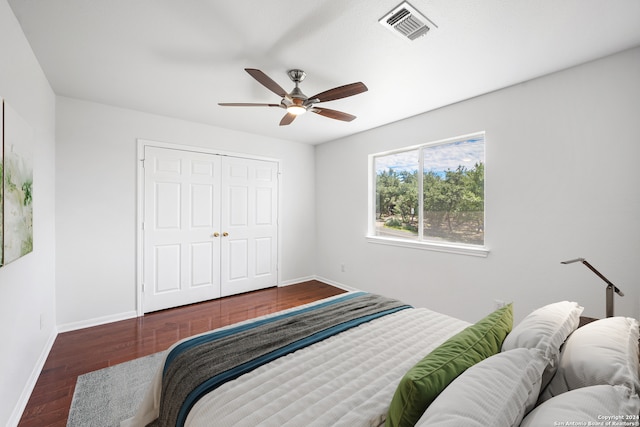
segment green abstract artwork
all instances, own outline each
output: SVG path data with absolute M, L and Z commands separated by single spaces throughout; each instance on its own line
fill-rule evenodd
M 1 221 L 2 229 L 0 237 L 2 244 L 0 255 L 0 265 L 5 265 L 33 251 L 33 163 L 32 148 L 33 132 L 29 125 L 3 100 L 2 105 L 2 125 L 3 133 L 1 164 L 0 169 L 2 177 L 1 201 L 2 205 Z

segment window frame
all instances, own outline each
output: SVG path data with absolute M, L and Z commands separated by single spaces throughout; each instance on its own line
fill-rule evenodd
M 394 237 L 376 235 L 376 187 L 377 175 L 375 167 L 376 158 L 415 150 L 419 150 L 418 170 L 423 172 L 418 174 L 418 190 L 419 200 L 422 201 L 423 195 L 424 158 L 423 151 L 424 147 L 432 147 L 479 137 L 483 138 L 485 154 L 486 152 L 486 132 L 482 131 L 454 137 L 400 148 L 383 152 L 368 154 L 368 226 L 366 238 L 367 242 L 371 243 L 450 253 L 482 257 L 487 257 L 490 251 L 486 244 L 480 245 L 442 241 L 424 240 L 423 224 L 424 218 L 424 210 L 421 202 L 418 211 L 418 221 L 421 225 L 418 230 L 417 240 Z M 485 169 L 485 195 L 483 213 L 486 222 L 486 154 L 484 161 Z M 486 226 L 484 230 L 486 236 Z

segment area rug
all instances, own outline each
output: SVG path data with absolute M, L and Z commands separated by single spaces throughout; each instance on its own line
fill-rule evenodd
M 82 375 L 78 377 L 66 427 L 119 427 L 121 421 L 134 415 L 137 408 L 143 398 L 147 388 L 163 359 L 164 352 L 160 352 L 151 355 Z

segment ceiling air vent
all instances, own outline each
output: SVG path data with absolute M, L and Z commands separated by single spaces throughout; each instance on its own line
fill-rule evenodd
M 403 2 L 379 20 L 380 23 L 394 32 L 410 40 L 414 40 L 426 34 L 432 27 L 437 28 L 435 24 L 425 16 L 419 12 L 408 3 Z

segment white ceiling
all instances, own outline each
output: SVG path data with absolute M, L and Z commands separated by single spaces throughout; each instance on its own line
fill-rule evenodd
M 640 45 L 640 0 L 413 0 L 409 2 L 439 27 L 411 43 L 386 29 L 377 22 L 401 0 L 226 0 L 8 0 L 24 31 L 52 87 L 57 94 L 289 140 L 315 144 L 356 133 Z M 243 68 L 259 68 L 288 91 L 294 88 L 285 71 L 301 67 L 308 75 L 300 87 L 308 96 L 347 83 L 363 81 L 369 92 L 320 105 L 359 116 L 352 122 L 344 122 L 306 113 L 289 126 L 277 126 L 285 110 L 274 108 L 219 107 L 217 102 L 252 102 L 279 103 L 279 98 L 247 74 Z

